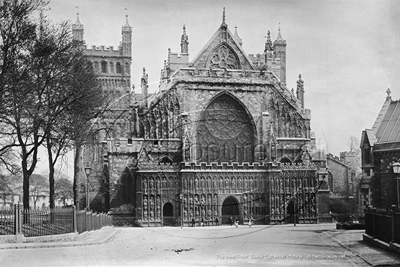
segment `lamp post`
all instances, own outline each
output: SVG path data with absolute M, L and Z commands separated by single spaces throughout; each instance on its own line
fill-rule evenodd
M 392 166 L 394 174 L 395 174 L 396 183 L 397 191 L 397 208 L 398 210 L 400 206 L 399 183 L 399 177 L 398 177 L 400 173 L 400 163 L 398 162 L 394 162 Z
M 90 210 L 89 203 L 89 177 L 91 173 L 91 170 L 93 170 L 89 167 L 85 167 L 86 183 L 86 210 L 88 211 Z
M 181 229 L 183 226 L 183 195 L 182 192 L 179 196 L 180 200 L 181 212 Z

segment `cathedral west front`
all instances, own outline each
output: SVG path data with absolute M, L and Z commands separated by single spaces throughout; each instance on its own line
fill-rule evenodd
M 224 9 L 221 22 L 215 33 L 193 59 L 189 60 L 189 38 L 184 25 L 181 40 L 181 50 L 178 54 L 169 50 L 161 71 L 159 89 L 151 94 L 148 89 L 148 75 L 143 67 L 140 89 L 140 93 L 130 93 L 130 75 L 132 31 L 127 19 L 122 29 L 122 44 L 118 49 L 99 47 L 84 50 L 98 74 L 104 90 L 113 90 L 118 100 L 112 109 L 105 114 L 103 120 L 94 126 L 100 129 L 106 125 L 109 130 L 96 132 L 82 156 L 96 171 L 99 190 L 93 193 L 92 201 L 115 216 L 115 221 L 143 226 L 188 225 L 192 223 L 225 224 L 236 218 L 242 223 L 252 222 L 259 224 L 298 222 L 303 223 L 317 223 L 327 211 L 322 199 L 325 191 L 319 189 L 325 177 L 325 167 L 316 151 L 315 138 L 310 128 L 311 112 L 304 105 L 304 82 L 299 74 L 296 91 L 286 88 L 286 41 L 282 37 L 280 29 L 274 42 L 268 32 L 264 50 L 257 54 L 247 54 L 242 47 L 243 43 L 235 26 L 234 33 L 227 27 Z M 77 20 L 73 27 L 74 37 L 83 41 L 83 25 Z

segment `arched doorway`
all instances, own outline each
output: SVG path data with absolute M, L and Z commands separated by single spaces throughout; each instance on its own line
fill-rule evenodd
M 253 150 L 256 137 L 254 124 L 251 116 L 242 102 L 231 95 L 227 93 L 223 93 L 212 100 L 205 110 L 203 110 L 200 116 L 196 131 L 197 139 L 195 154 L 195 160 L 198 162 L 240 162 L 253 162 L 254 151 Z
M 290 200 L 287 206 L 286 212 L 287 216 L 286 214 L 287 217 L 285 221 L 287 223 L 294 223 L 295 219 L 296 219 L 296 223 L 299 223 L 299 215 L 298 213 L 296 214 L 297 209 L 296 204 L 297 204 L 294 200 Z
M 228 196 L 224 201 L 222 205 L 222 224 L 232 224 L 231 218 L 232 216 L 232 219 L 235 219 L 235 217 L 239 217 L 240 213 L 239 212 L 239 204 L 236 198 L 232 196 Z
M 173 210 L 173 205 L 170 203 L 168 202 L 164 204 L 163 209 L 163 226 L 172 226 L 174 225 Z

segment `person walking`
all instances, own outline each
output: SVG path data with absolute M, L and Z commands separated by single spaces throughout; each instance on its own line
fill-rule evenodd
M 249 222 L 249 224 L 248 222 L 250 229 L 252 225 L 252 219 L 250 217 Z

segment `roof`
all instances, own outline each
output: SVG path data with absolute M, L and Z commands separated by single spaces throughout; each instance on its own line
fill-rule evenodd
M 360 144 L 361 149 L 366 141 L 368 141 L 369 145 L 372 146 L 377 142 L 377 140 L 374 131 L 370 129 L 365 129 L 362 133 L 361 141 Z
M 387 104 L 388 101 L 385 102 L 384 106 L 386 110 L 380 120 L 379 126 L 372 130 L 374 130 L 377 141 L 377 143 L 389 142 L 393 142 L 400 141 L 400 101 L 398 100 L 396 101 L 391 101 Z M 377 121 L 378 121 L 379 117 L 382 114 L 379 114 Z
M 372 128 L 372 130 L 376 133 L 382 122 L 383 118 L 385 115 L 391 102 L 391 97 L 387 97 L 376 119 Z

